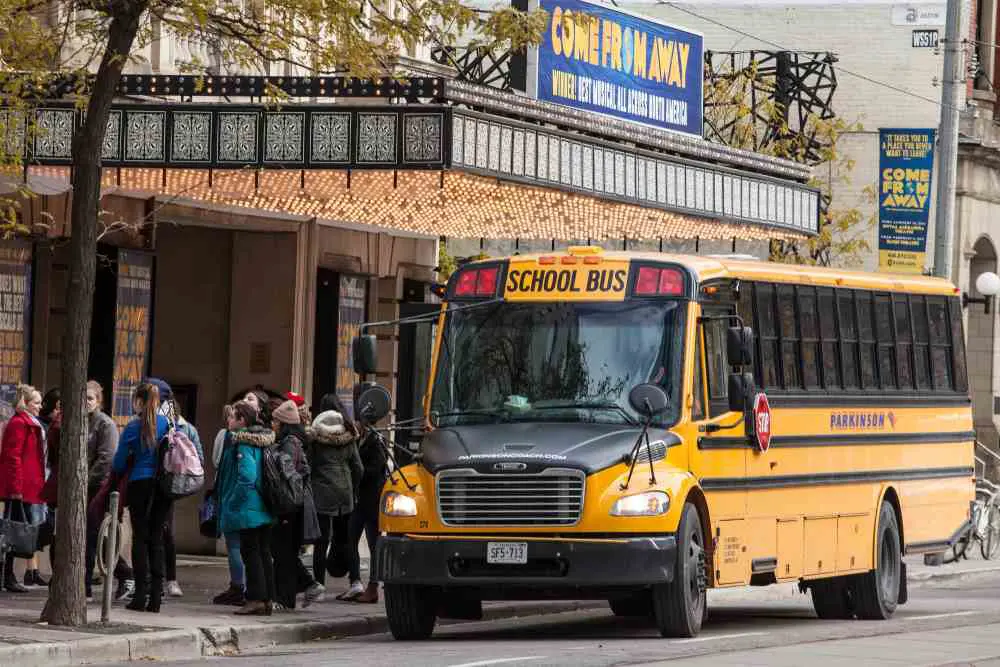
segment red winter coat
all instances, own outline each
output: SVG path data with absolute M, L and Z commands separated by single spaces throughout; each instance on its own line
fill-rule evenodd
M 24 411 L 18 411 L 10 420 L 4 429 L 0 449 L 0 499 L 8 499 L 19 495 L 23 501 L 32 504 L 42 504 L 42 491 L 45 481 L 45 467 L 42 429 L 41 424 Z

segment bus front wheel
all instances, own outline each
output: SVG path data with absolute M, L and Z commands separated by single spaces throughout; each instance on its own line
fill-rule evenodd
M 890 502 L 883 502 L 879 513 L 876 540 L 877 547 L 875 569 L 859 577 L 855 586 L 856 611 L 858 618 L 869 620 L 884 620 L 889 618 L 897 608 L 902 572 L 900 531 L 895 511 Z
M 429 587 L 399 584 L 384 584 L 386 614 L 390 630 L 396 640 L 420 640 L 430 638 L 437 619 L 437 595 Z
M 846 577 L 833 578 L 813 581 L 810 587 L 810 591 L 814 608 L 819 618 L 827 620 L 838 620 L 854 618 L 854 606 L 853 593 L 850 578 Z
M 653 587 L 652 594 L 653 610 L 656 623 L 661 635 L 665 637 L 694 637 L 700 631 L 705 614 L 706 600 L 705 544 L 701 521 L 694 505 L 688 502 L 684 507 L 677 533 L 677 553 L 672 582 L 668 584 L 658 584 Z

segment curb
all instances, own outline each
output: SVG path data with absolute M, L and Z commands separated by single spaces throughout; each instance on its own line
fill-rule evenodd
M 967 576 L 972 576 L 1000 572 L 1000 562 L 995 565 L 989 565 L 973 569 L 957 570 L 946 569 L 948 565 L 934 566 L 928 566 L 928 571 L 912 573 L 908 573 L 907 578 L 913 582 L 922 582 L 936 580 L 947 580 L 958 579 Z
M 101 664 L 136 661 L 193 660 L 208 656 L 233 655 L 248 650 L 285 644 L 377 634 L 389 631 L 387 619 L 383 613 L 324 621 L 303 621 L 284 623 L 263 623 L 240 626 L 221 626 L 161 631 L 115 636 L 98 636 L 69 641 L 22 644 L 0 649 L 0 665 L 16 665 L 20 667 L 65 667 L 86 664 Z M 484 609 L 483 621 L 552 614 L 607 607 L 603 601 L 570 601 L 563 603 L 532 602 L 521 605 Z M 441 625 L 452 625 L 463 621 L 442 620 Z

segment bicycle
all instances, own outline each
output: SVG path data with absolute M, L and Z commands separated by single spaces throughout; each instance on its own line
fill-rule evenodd
M 1000 487 L 985 479 L 979 479 L 976 485 L 976 498 L 974 502 L 968 527 L 945 554 L 943 562 L 947 564 L 968 557 L 968 548 L 978 540 L 982 557 L 986 560 L 992 560 L 1000 551 Z

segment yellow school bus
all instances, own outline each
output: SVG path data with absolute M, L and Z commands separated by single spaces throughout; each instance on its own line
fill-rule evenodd
M 440 313 L 426 402 L 427 420 L 417 459 L 394 474 L 383 490 L 374 575 L 383 582 L 390 629 L 397 638 L 418 639 L 431 635 L 437 618 L 478 618 L 483 599 L 607 599 L 614 614 L 652 617 L 663 636 L 694 636 L 706 616 L 706 588 L 796 582 L 810 593 L 819 618 L 887 619 L 906 598 L 905 554 L 944 552 L 968 521 L 974 493 L 973 432 L 959 298 L 953 285 L 935 278 L 886 275 L 699 256 L 607 252 L 588 246 L 468 264 L 451 276 Z M 355 364 L 373 367 L 372 339 L 357 339 Z M 362 394 L 357 410 L 372 421 L 386 413 Z

